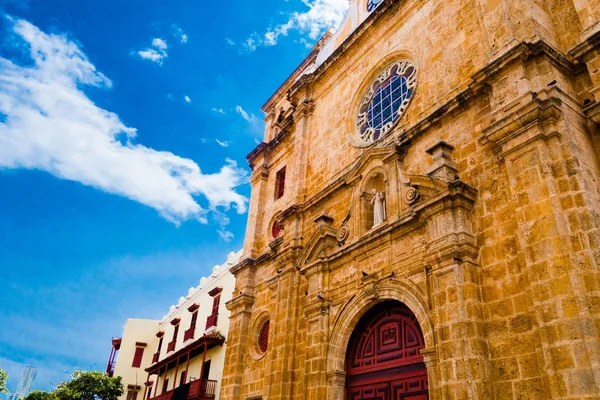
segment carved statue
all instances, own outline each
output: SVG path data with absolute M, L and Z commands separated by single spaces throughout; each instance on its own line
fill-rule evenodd
M 378 191 L 375 189 L 373 189 L 373 198 L 370 203 L 374 205 L 374 220 L 373 227 L 375 227 L 382 223 L 386 220 L 385 200 L 385 196 L 384 192 Z

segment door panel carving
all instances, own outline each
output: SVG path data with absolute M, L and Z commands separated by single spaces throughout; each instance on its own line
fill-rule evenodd
M 347 356 L 347 400 L 421 400 L 428 399 L 427 388 L 427 371 L 420 352 L 425 346 L 422 333 L 414 314 L 404 305 L 398 302 L 386 302 L 378 305 L 364 316 L 357 326 L 350 341 Z

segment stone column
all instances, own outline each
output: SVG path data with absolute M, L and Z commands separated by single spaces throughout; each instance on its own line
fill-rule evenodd
M 297 326 L 297 319 L 299 280 L 298 273 L 296 266 L 297 250 L 288 247 L 278 252 L 275 260 L 277 268 L 277 281 L 273 297 L 275 311 L 271 318 L 271 330 L 269 346 L 270 366 L 269 387 L 264 390 L 269 393 L 267 399 L 272 400 L 289 400 L 292 395 L 294 380 L 294 368 Z
M 250 201 L 248 216 L 248 220 L 244 245 L 244 255 L 253 258 L 257 256 L 259 251 L 265 244 L 263 239 L 261 233 L 265 231 L 265 224 L 268 223 L 265 219 L 265 214 L 263 209 L 263 205 L 268 195 L 268 187 L 269 167 L 263 163 L 263 157 L 261 157 L 260 164 L 254 166 L 253 173 L 250 178 L 250 182 L 252 186 L 252 195 Z
M 255 299 L 252 294 L 254 283 L 254 266 L 251 260 L 246 259 L 241 262 L 231 270 L 236 277 L 236 288 L 234 294 L 234 298 L 225 305 L 231 313 L 230 318 L 230 325 L 227 339 L 227 346 L 223 376 L 220 393 L 220 398 L 230 400 L 241 400 L 241 387 L 243 382 L 244 370 L 244 358 L 248 351 L 248 341 L 252 311 Z
M 439 378 L 433 382 L 439 382 L 440 387 L 432 387 L 432 394 L 445 399 L 492 399 L 489 371 L 489 355 L 486 343 L 479 271 L 470 218 L 475 193 L 460 181 L 448 183 L 451 196 L 443 205 L 432 205 L 430 210 L 424 210 L 423 217 L 427 215 L 428 248 L 426 261 L 429 265 L 432 279 L 432 311 L 437 342 L 439 361 Z M 434 354 L 430 351 L 423 354 L 430 367 L 436 364 Z

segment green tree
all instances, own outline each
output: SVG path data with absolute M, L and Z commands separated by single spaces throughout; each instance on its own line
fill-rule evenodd
M 54 397 L 52 393 L 41 391 L 32 391 L 23 399 L 26 400 L 54 400 Z
M 33 392 L 24 400 L 117 400 L 124 392 L 120 377 L 110 377 L 105 373 L 97 372 L 77 371 L 72 374 L 72 379 L 66 382 L 60 383 L 53 392 Z
M 2 369 L 0 369 L 0 393 L 4 393 L 8 392 L 6 385 L 7 377 L 7 373 Z
M 75 371 L 72 375 L 73 380 L 59 384 L 53 394 L 55 400 L 117 400 L 124 392 L 120 377 L 109 377 L 106 373 L 96 372 Z

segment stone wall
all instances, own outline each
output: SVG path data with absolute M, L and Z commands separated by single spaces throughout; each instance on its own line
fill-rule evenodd
M 427 364 L 431 399 L 569 399 L 600 398 L 600 317 L 599 240 L 600 214 L 598 142 L 600 67 L 599 1 L 453 1 L 386 1 L 321 65 L 269 101 L 265 108 L 270 122 L 283 106 L 286 118 L 267 127 L 269 140 L 250 154 L 253 190 L 243 260 L 234 270 L 237 281 L 233 300 L 228 305 L 232 313 L 221 399 L 344 399 L 346 347 L 359 318 L 375 304 L 390 298 L 402 301 L 415 313 L 425 337 L 424 359 Z M 354 147 L 347 138 L 354 133 L 356 105 L 368 84 L 390 61 L 406 57 L 419 67 L 416 94 L 401 122 L 385 138 L 368 148 Z M 385 223 L 371 230 L 365 201 L 374 176 L 385 185 L 388 217 Z M 285 196 L 274 199 L 275 173 L 285 165 L 288 176 Z M 257 350 L 259 327 L 270 319 L 269 348 L 264 354 Z M 269 235 L 275 220 L 284 229 L 276 239 Z

